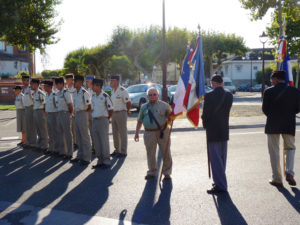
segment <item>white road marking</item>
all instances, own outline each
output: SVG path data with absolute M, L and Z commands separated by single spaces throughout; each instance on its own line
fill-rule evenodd
M 11 137 L 4 137 L 0 138 L 0 141 L 4 141 L 15 140 L 19 140 L 20 139 L 19 136 L 13 136 Z
M 237 133 L 233 133 L 229 134 L 234 136 L 235 135 L 244 135 L 259 134 L 265 134 L 264 131 L 260 131 L 256 132 L 245 132 Z M 300 130 L 296 130 L 298 133 Z

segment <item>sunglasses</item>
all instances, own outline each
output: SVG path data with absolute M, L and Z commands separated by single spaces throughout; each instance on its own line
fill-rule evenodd
M 158 95 L 155 93 L 153 94 L 148 94 L 149 98 L 150 97 Z

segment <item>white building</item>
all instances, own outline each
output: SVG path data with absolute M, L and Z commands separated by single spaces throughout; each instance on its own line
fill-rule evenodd
M 17 46 L 13 46 L 8 44 L 4 41 L 0 41 L 0 76 L 7 75 L 13 75 L 11 76 L 17 75 L 19 71 L 29 71 L 29 65 L 30 55 L 27 51 L 23 50 L 20 50 Z

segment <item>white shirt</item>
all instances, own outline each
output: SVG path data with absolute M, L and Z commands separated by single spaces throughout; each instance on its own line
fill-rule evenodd
M 23 103 L 24 107 L 28 107 L 33 105 L 33 100 L 32 91 L 29 85 L 28 87 L 24 89 L 23 93 L 24 93 Z
M 95 92 L 93 95 L 92 98 L 92 118 L 103 117 L 107 117 L 109 116 L 108 111 L 114 109 L 113 106 L 112 102 L 108 94 L 107 94 L 103 91 L 102 90 L 98 96 Z
M 45 110 L 48 114 L 49 113 L 57 112 L 56 97 L 55 96 L 57 95 L 53 92 L 52 91 L 49 95 L 47 92 L 45 100 L 46 103 L 45 104 Z
M 75 112 L 82 111 L 86 111 L 88 109 L 88 105 L 92 104 L 91 103 L 91 99 L 89 94 L 87 90 L 85 90 L 82 86 L 81 88 L 77 93 L 77 90 L 75 91 L 73 95 L 74 99 L 74 110 Z
M 56 103 L 58 112 L 65 111 L 65 112 L 69 111 L 68 104 L 73 103 L 72 94 L 71 96 L 70 92 L 67 91 L 63 89 L 60 91 L 58 90 L 56 98 Z
M 76 91 L 77 90 L 73 87 L 75 86 L 70 87 L 66 86 L 66 90 L 72 95 L 73 98 L 73 95 Z
M 21 93 L 17 96 L 16 95 L 15 104 L 16 109 L 24 109 L 23 101 L 24 95 L 25 94 Z
M 34 102 L 33 109 L 35 110 L 40 109 L 44 109 L 45 99 L 45 94 L 42 90 L 38 88 L 34 93 L 33 96 Z
M 112 90 L 112 93 L 111 98 L 113 103 L 114 111 L 123 111 L 123 110 L 127 111 L 126 103 L 131 101 L 130 100 L 127 90 L 124 87 L 120 86 L 119 86 L 116 91 Z
M 87 90 L 91 98 L 93 96 L 94 92 L 92 89 L 88 88 Z

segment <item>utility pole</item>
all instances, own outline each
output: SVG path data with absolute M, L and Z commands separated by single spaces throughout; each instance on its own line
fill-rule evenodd
M 163 37 L 162 44 L 162 70 L 163 74 L 162 79 L 163 86 L 162 91 L 162 100 L 166 102 L 168 101 L 168 93 L 166 83 L 167 70 L 166 61 L 166 38 L 165 21 L 165 0 L 163 0 L 163 20 L 162 33 Z

